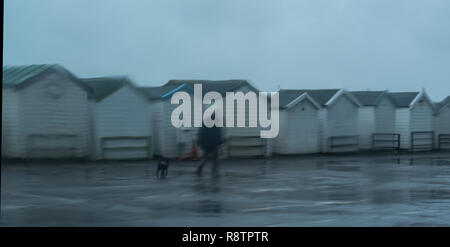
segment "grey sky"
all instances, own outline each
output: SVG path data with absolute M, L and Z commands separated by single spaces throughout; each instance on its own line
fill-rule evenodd
M 378 90 L 389 89 L 393 91 L 420 90 L 423 86 L 435 101 L 450 94 L 450 0 L 313 0 L 303 1 L 225 0 L 57 0 L 5 0 L 4 27 L 4 64 L 59 63 L 81 77 L 127 74 L 140 85 L 160 85 L 170 79 L 248 79 L 261 90 L 275 91 L 280 84 L 281 88 L 345 88 L 351 90 Z

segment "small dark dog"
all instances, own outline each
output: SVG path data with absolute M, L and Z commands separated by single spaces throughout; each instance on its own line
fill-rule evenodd
M 158 162 L 156 174 L 157 178 L 161 179 L 166 177 L 168 174 L 168 168 L 170 163 L 169 159 L 168 159 L 164 157 L 160 156 L 156 158 L 158 158 Z

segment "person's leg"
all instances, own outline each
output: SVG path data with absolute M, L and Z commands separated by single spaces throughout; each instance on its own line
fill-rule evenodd
M 157 169 L 156 174 L 157 178 L 160 178 L 161 172 L 161 160 L 158 160 Z
M 156 174 L 157 178 L 160 178 L 160 173 L 161 167 L 159 163 L 157 166 L 157 169 Z
M 202 172 L 202 170 L 204 166 L 209 158 L 210 154 L 210 152 L 205 152 L 204 157 L 201 163 L 198 167 L 196 171 L 197 174 L 201 174 Z
M 212 153 L 213 164 L 212 169 L 212 174 L 215 176 L 219 175 L 218 174 L 218 149 L 216 148 Z
M 168 166 L 165 166 L 163 170 L 162 171 L 162 176 L 160 177 L 164 178 L 167 177 L 168 173 Z

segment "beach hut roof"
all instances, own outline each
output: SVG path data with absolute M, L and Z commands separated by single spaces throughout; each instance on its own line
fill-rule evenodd
M 65 68 L 57 64 L 35 64 L 31 65 L 23 65 L 7 66 L 3 66 L 2 83 L 2 88 L 17 88 L 17 89 L 25 87 L 36 80 L 33 80 L 42 75 L 51 71 L 63 71 L 79 86 L 88 92 L 89 97 L 91 97 L 93 92 L 91 88 Z
M 390 96 L 396 106 L 401 108 L 404 107 L 409 107 L 416 97 L 418 96 L 419 92 L 396 92 L 394 93 L 389 93 L 389 98 Z
M 280 105 L 280 107 L 285 107 L 294 100 L 301 95 L 305 93 L 306 93 L 314 99 L 319 105 L 324 106 L 330 101 L 330 99 L 340 91 L 339 89 L 322 89 L 318 90 L 302 89 L 283 89 L 279 91 Z
M 104 77 L 90 78 L 86 78 L 82 79 L 89 87 L 93 89 L 94 97 L 95 98 L 97 102 L 102 100 L 115 92 L 127 84 L 132 85 L 131 81 L 125 76 L 117 76 L 113 77 Z
M 364 106 L 377 106 L 384 98 L 384 97 L 388 96 L 388 92 L 386 91 L 351 91 L 353 92 L 349 92 Z
M 212 91 L 215 91 L 219 93 L 224 94 L 227 92 L 232 92 L 237 90 L 242 87 L 246 86 L 250 88 L 252 91 L 257 92 L 259 91 L 246 80 L 236 79 L 231 80 L 171 80 L 164 85 L 167 86 L 180 85 L 187 84 L 192 86 L 195 84 L 202 84 L 202 92 L 205 93 Z
M 165 100 L 169 98 L 168 96 L 169 96 L 176 92 L 180 91 L 184 91 L 193 92 L 191 87 L 189 85 L 183 84 L 181 85 L 168 85 L 149 87 L 138 87 L 139 90 L 146 94 L 147 97 L 151 100 Z
M 440 110 L 446 106 L 446 105 L 450 105 L 450 96 L 448 96 L 441 101 L 434 104 L 435 108 L 437 112 L 442 111 Z
M 29 79 L 41 73 L 54 66 L 54 64 L 41 64 L 39 65 L 31 65 L 9 66 L 3 66 L 3 73 L 2 77 L 3 83 L 3 87 L 12 87 L 17 86 L 23 83 Z

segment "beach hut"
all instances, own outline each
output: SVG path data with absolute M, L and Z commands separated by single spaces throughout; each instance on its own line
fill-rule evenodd
M 271 140 L 269 139 L 260 138 L 261 127 L 249 127 L 249 112 L 252 110 L 258 112 L 258 106 L 247 104 L 244 106 L 235 104 L 234 114 L 236 119 L 240 111 L 239 111 L 238 107 L 245 107 L 244 113 L 245 113 L 245 127 L 226 127 L 223 131 L 224 138 L 226 139 L 226 150 L 224 150 L 224 156 L 231 157 L 254 156 L 270 156 L 272 152 L 271 144 Z M 192 88 L 194 84 L 201 84 L 203 95 L 212 91 L 220 93 L 224 99 L 224 107 L 226 106 L 225 99 L 227 92 L 238 92 L 247 93 L 251 91 L 258 95 L 259 90 L 257 89 L 246 80 L 171 80 L 164 85 L 167 86 L 171 86 L 190 85 Z M 223 120 L 226 121 L 226 114 L 224 109 Z M 204 106 L 203 111 L 208 107 L 209 106 Z
M 449 149 L 450 147 L 450 96 L 448 96 L 440 102 L 435 104 L 435 109 L 436 113 L 435 118 L 435 127 L 437 146 L 438 149 Z
M 151 115 L 153 128 L 153 151 L 155 155 L 173 159 L 178 158 L 192 150 L 197 134 L 197 128 L 191 127 L 185 127 L 175 128 L 171 122 L 171 117 L 172 111 L 178 106 L 175 104 L 171 104 L 171 96 L 177 92 L 186 92 L 193 98 L 193 88 L 186 84 L 181 85 L 166 85 L 155 87 L 141 87 L 138 89 L 146 94 L 150 101 L 150 105 L 149 114 Z M 193 110 L 190 118 L 193 119 Z
M 149 101 L 146 95 L 138 90 L 131 80 L 126 77 L 103 77 L 97 78 L 82 79 L 86 84 L 93 89 L 94 97 L 91 104 L 93 117 L 93 157 L 96 159 L 150 159 L 152 156 L 153 139 L 152 126 Z
M 208 92 L 214 91 L 219 93 L 224 97 L 226 92 L 241 92 L 245 93 L 249 91 L 258 92 L 251 84 L 244 80 L 209 81 L 207 80 L 172 80 L 159 87 L 142 87 L 142 91 L 146 92 L 152 103 L 152 112 L 154 127 L 155 154 L 170 158 L 176 158 L 190 151 L 196 141 L 198 128 L 190 127 L 174 128 L 171 123 L 171 116 L 172 112 L 178 105 L 170 103 L 171 96 L 175 93 L 181 91 L 187 92 L 191 96 L 193 102 L 194 94 L 194 84 L 202 84 L 202 94 L 204 95 Z M 259 137 L 260 135 L 260 128 L 224 128 L 222 133 L 227 142 L 225 149 L 221 153 L 222 157 L 237 156 L 245 156 L 270 155 L 270 145 L 268 141 Z M 193 119 L 195 114 L 200 114 L 194 110 L 192 101 L 191 119 Z M 202 106 L 201 115 L 208 106 Z M 238 114 L 237 106 L 235 106 L 235 114 Z M 248 106 L 246 106 L 246 115 L 248 116 Z M 246 127 L 248 124 L 248 117 L 246 119 Z M 225 106 L 225 97 L 223 99 Z M 224 122 L 226 120 L 224 115 Z
M 395 117 L 396 107 L 393 101 L 387 91 L 354 91 L 350 93 L 363 105 L 359 109 L 358 119 L 359 123 L 360 149 L 399 149 L 399 135 L 395 131 Z
M 279 135 L 274 139 L 273 152 L 279 154 L 293 154 L 316 153 L 320 152 L 319 141 L 319 111 L 321 110 L 321 106 L 311 97 L 306 93 L 291 93 L 290 91 L 282 90 L 279 93 L 280 101 L 280 107 L 279 122 L 280 126 Z
M 400 134 L 400 148 L 403 149 L 415 151 L 426 150 L 431 150 L 434 145 L 434 120 L 433 116 L 434 112 L 434 105 L 424 90 L 420 92 L 393 92 L 388 94 L 393 100 L 396 106 L 395 132 Z
M 319 112 L 319 146 L 321 152 L 348 152 L 357 151 L 359 147 L 358 114 L 358 110 L 361 105 L 357 99 L 354 96 L 343 89 L 321 89 L 315 90 L 311 89 L 307 90 L 280 90 L 280 94 L 284 94 L 286 98 L 289 94 L 293 97 L 306 93 L 314 99 L 322 108 Z
M 89 99 L 92 95 L 92 91 L 85 83 L 61 66 L 57 65 L 31 65 L 27 66 L 3 66 L 2 138 L 2 156 L 13 158 L 87 158 L 89 153 L 91 116 L 89 110 Z

